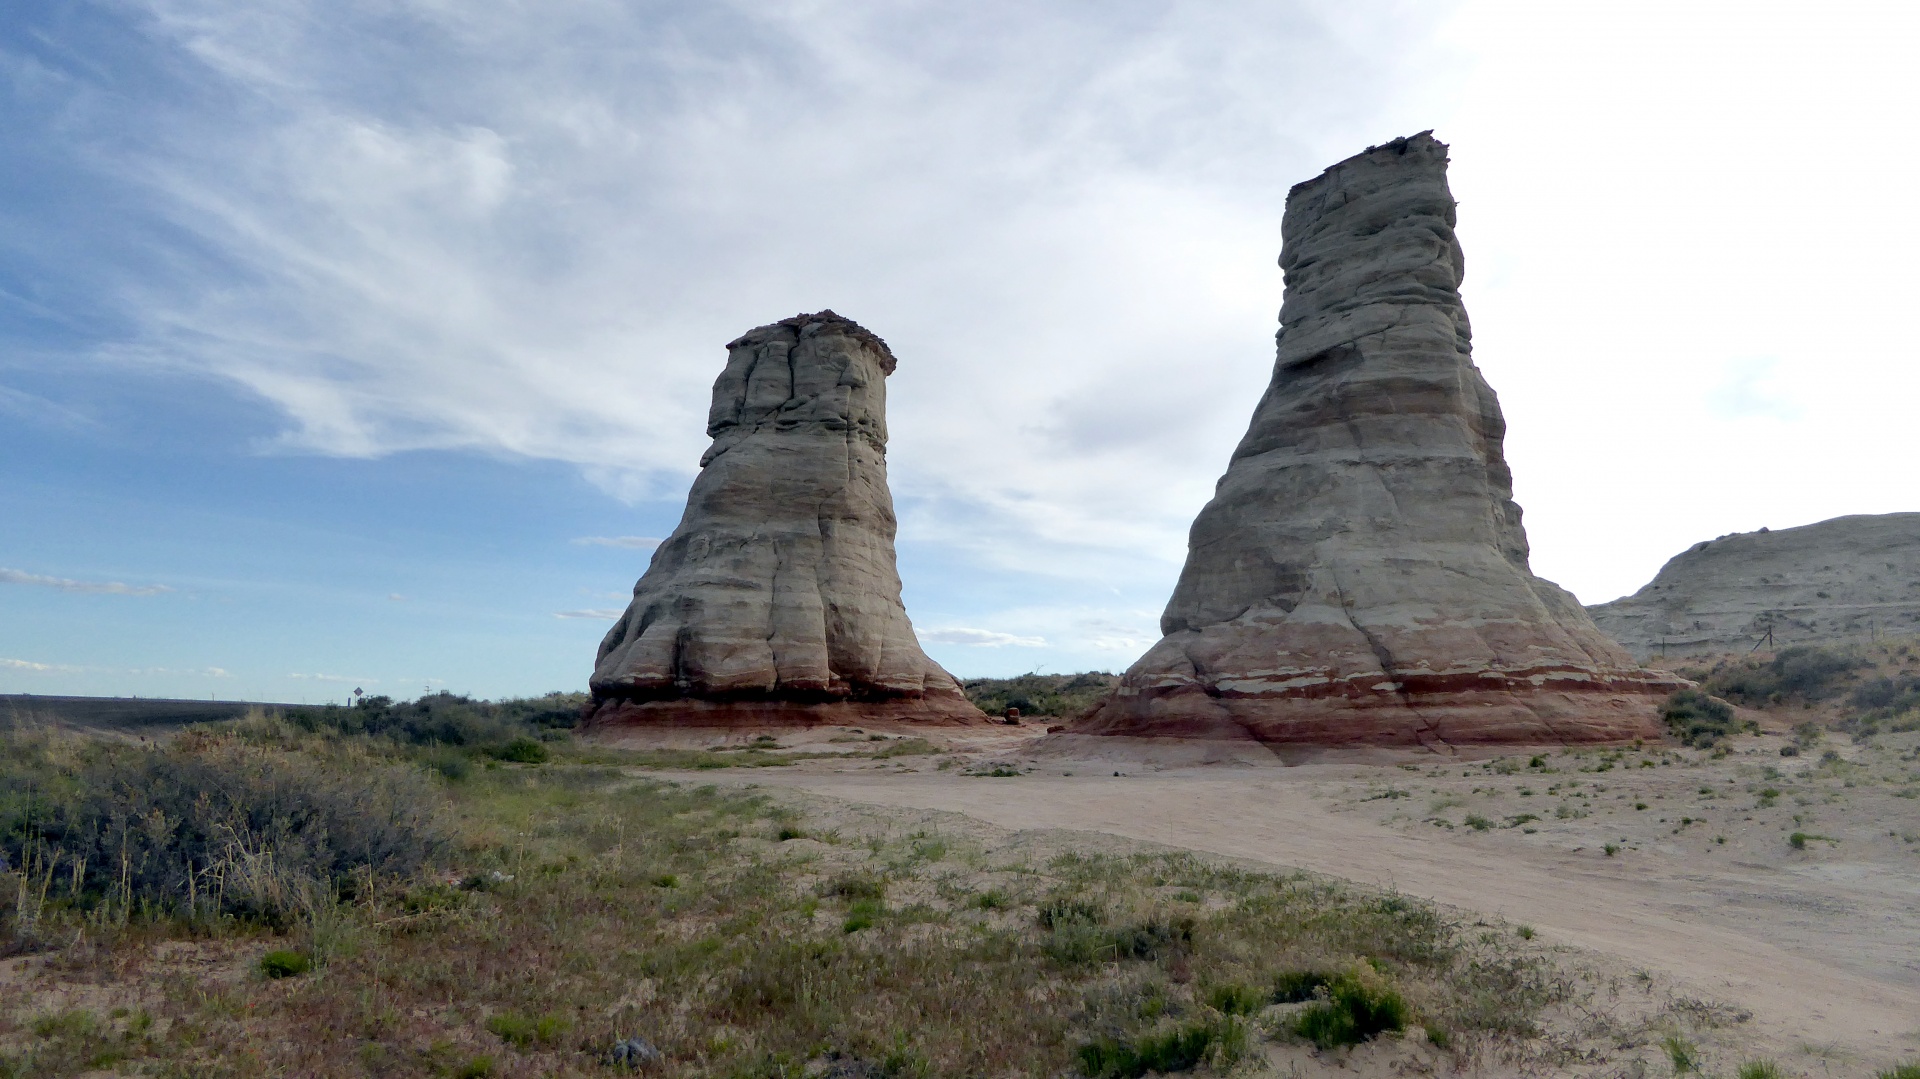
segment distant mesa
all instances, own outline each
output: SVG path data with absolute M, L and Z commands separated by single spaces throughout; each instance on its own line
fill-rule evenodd
M 630 604 L 601 644 L 591 682 L 594 723 L 703 726 L 900 722 L 947 724 L 986 722 L 949 674 L 922 652 L 903 606 L 894 548 L 896 521 L 886 477 L 885 381 L 896 360 L 881 338 L 829 310 L 761 326 L 729 344 L 728 362 L 715 384 L 707 431 L 712 438 L 679 527 L 657 547 Z
M 1192 526 L 1188 560 L 1160 624 L 1165 637 L 1127 672 L 1113 693 L 1064 735 L 1143 736 L 1283 744 L 1435 746 L 1480 743 L 1602 743 L 1660 737 L 1656 704 L 1685 682 L 1641 667 L 1599 632 L 1572 594 L 1530 573 L 1527 542 L 1502 450 L 1505 426 L 1495 395 L 1471 361 L 1468 322 L 1458 289 L 1464 267 L 1446 175 L 1447 147 L 1424 132 L 1349 158 L 1290 191 L 1283 223 L 1285 291 L 1274 376 L 1217 489 Z
M 1727 535 L 1697 543 L 1668 561 L 1651 582 L 1630 596 L 1587 608 L 1598 626 L 1636 655 L 1682 657 L 1815 643 L 1829 644 L 1920 632 L 1920 512 L 1877 515 L 1849 515 L 1799 527 Z

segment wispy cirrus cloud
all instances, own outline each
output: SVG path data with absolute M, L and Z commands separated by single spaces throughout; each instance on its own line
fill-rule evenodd
M 996 648 L 1005 647 L 1045 647 L 1049 644 L 1045 638 L 1019 635 L 983 629 L 964 627 L 945 627 L 918 631 L 917 635 L 922 641 L 927 643 Z
M 575 538 L 571 543 L 581 546 L 595 546 L 641 550 L 651 549 L 659 545 L 661 539 L 655 537 L 635 536 L 590 536 Z
M 0 658 L 0 669 L 38 673 L 43 672 L 73 672 L 81 668 L 58 664 L 52 664 L 14 658 Z
M 607 608 L 591 608 L 554 612 L 554 617 L 562 619 L 575 619 L 609 621 L 616 619 L 625 613 L 623 609 Z
M 31 573 L 15 569 L 0 567 L 0 583 L 42 587 L 69 593 L 147 596 L 173 592 L 172 588 L 162 585 L 133 585 L 110 581 L 83 581 Z

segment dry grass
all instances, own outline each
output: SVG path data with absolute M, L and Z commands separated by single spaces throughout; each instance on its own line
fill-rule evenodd
M 1284 990 L 1306 972 L 1359 970 L 1406 1001 L 1409 1019 L 1465 1053 L 1531 1037 L 1541 1011 L 1574 992 L 1571 982 L 1509 934 L 1469 934 L 1425 903 L 1308 878 L 1246 871 L 1185 855 L 1038 852 L 897 827 L 880 814 L 824 822 L 762 797 L 634 779 L 614 767 L 559 763 L 531 767 L 497 764 L 439 784 L 445 804 L 434 826 L 451 838 L 437 865 L 404 881 L 387 880 L 281 928 L 239 915 L 99 924 L 74 913 L 49 951 L 14 962 L 0 1025 L 0 1076 L 59 1076 L 118 1066 L 156 1075 L 593 1075 L 617 1073 L 611 1051 L 618 1040 L 642 1037 L 664 1052 L 661 1074 L 692 1076 L 1058 1075 L 1079 1069 L 1132 1074 L 1142 1061 L 1225 1069 L 1263 1037 L 1289 1037 L 1301 1008 Z M 340 741 L 309 741 L 278 731 L 280 763 L 327 776 L 351 763 Z M 312 959 L 309 973 L 283 956 L 261 966 L 270 951 Z

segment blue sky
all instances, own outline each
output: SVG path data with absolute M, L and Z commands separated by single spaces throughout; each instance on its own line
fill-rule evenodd
M 830 306 L 886 336 L 902 362 L 890 385 L 892 475 L 908 608 L 931 653 L 960 675 L 1124 667 L 1150 644 L 1197 512 L 1266 382 L 1281 284 L 1274 263 L 1286 188 L 1367 145 L 1429 127 L 1452 145 L 1478 362 L 1502 397 L 1537 570 L 1595 603 L 1634 589 L 1693 540 L 1731 531 L 1919 507 L 1906 469 L 1920 356 L 1899 327 L 1915 288 L 1913 8 L 1881 4 L 1566 3 L 701 3 L 127 0 L 24 7 L 0 22 L 0 690 L 331 700 L 355 686 L 405 696 L 431 686 L 495 697 L 582 686 L 599 636 L 680 510 L 724 342 L 758 323 Z

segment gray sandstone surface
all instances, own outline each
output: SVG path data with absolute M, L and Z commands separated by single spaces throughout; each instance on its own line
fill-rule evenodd
M 904 608 L 894 552 L 896 521 L 886 477 L 885 381 L 896 361 L 884 342 L 852 321 L 825 311 L 761 326 L 729 344 L 727 365 L 715 384 L 708 426 L 711 438 L 680 525 L 656 550 L 627 610 L 603 641 L 591 681 L 596 721 L 725 725 L 791 722 L 983 721 L 952 677 L 921 650 Z
M 1630 596 L 1587 608 L 1600 628 L 1637 655 L 1678 657 L 1767 648 L 1769 627 L 1773 648 L 1804 643 L 1833 643 L 1920 632 L 1920 512 L 1877 515 L 1850 515 L 1800 527 L 1728 535 L 1698 543 L 1668 561 L 1651 582 Z
M 1471 360 L 1468 320 L 1458 289 L 1464 271 L 1443 144 L 1424 133 L 1358 154 L 1291 190 L 1283 223 L 1285 292 L 1273 378 L 1213 497 L 1192 525 L 1188 560 L 1160 624 L 1165 637 L 1128 671 L 1115 693 L 1068 732 L 1327 744 L 1414 744 L 1611 741 L 1658 737 L 1655 703 L 1679 684 L 1674 676 L 1643 670 L 1596 629 L 1573 595 L 1529 572 L 1527 543 L 1502 450 L 1505 426 L 1496 398 Z

